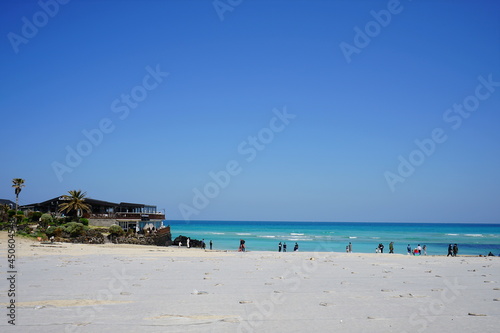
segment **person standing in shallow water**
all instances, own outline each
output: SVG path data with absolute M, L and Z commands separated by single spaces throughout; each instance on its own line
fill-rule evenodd
M 394 242 L 390 242 L 389 247 L 389 253 L 394 253 Z
M 294 251 L 298 251 L 298 249 L 299 247 L 297 242 L 296 242 L 294 247 Z
M 351 242 L 349 242 L 348 247 L 348 253 L 352 253 L 352 246 Z
M 459 245 L 455 244 L 453 246 L 453 256 L 455 256 L 456 258 L 458 251 L 458 246 Z
M 407 249 L 408 256 L 409 255 L 411 255 L 412 251 L 410 244 L 408 244 Z
M 287 248 L 286 243 L 287 242 L 284 242 L 283 245 L 283 252 L 286 252 L 286 246 Z
M 279 242 L 278 247 L 278 252 L 281 252 L 282 248 L 282 244 L 283 243 Z
M 212 250 L 212 246 L 213 244 L 211 239 L 209 243 L 210 250 Z
M 423 246 L 424 255 L 427 255 L 427 251 L 426 253 L 427 248 L 425 244 Z

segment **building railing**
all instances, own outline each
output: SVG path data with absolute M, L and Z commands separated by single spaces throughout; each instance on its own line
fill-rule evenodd
M 162 213 L 140 213 L 120 212 L 116 212 L 118 213 L 98 214 L 89 214 L 89 218 L 98 219 L 129 219 L 150 220 L 164 220 L 166 216 Z

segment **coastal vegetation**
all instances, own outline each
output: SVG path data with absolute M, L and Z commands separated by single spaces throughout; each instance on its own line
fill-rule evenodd
M 81 190 L 68 190 L 69 195 L 63 195 L 63 199 L 67 201 L 59 205 L 59 211 L 78 218 L 81 217 L 84 212 L 91 213 L 91 206 L 85 202 L 86 196 L 86 192 L 82 192 Z
M 24 179 L 20 178 L 14 178 L 12 181 L 13 185 L 11 186 L 14 188 L 16 197 L 16 209 L 14 210 L 18 211 L 19 203 L 19 195 L 21 192 L 23 187 L 25 187 L 24 183 L 25 181 Z

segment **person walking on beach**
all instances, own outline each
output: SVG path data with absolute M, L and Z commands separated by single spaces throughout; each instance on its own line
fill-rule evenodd
M 281 252 L 282 248 L 282 244 L 283 243 L 279 242 L 278 247 L 278 252 Z
M 381 243 L 380 243 L 378 248 L 379 248 L 380 253 L 383 253 L 384 245 Z
M 210 250 L 212 250 L 212 246 L 213 244 L 211 239 L 209 243 Z
M 351 242 L 349 242 L 348 247 L 348 253 L 352 253 L 352 246 Z
M 409 255 L 411 255 L 412 251 L 410 244 L 408 244 L 407 249 L 408 256 Z
M 424 255 L 427 255 L 426 249 L 427 249 L 426 245 L 424 243 L 423 247 Z
M 283 252 L 286 252 L 286 247 L 287 249 L 286 243 L 285 241 L 283 244 Z
M 190 239 L 188 236 L 187 241 L 187 248 L 190 248 Z
M 448 252 L 447 257 L 451 255 L 452 257 L 453 255 L 453 245 L 451 244 L 449 244 L 448 248 Z
M 294 253 L 296 250 L 297 252 L 299 247 L 297 242 L 296 241 L 294 248 Z
M 417 248 L 419 255 L 421 255 L 422 249 L 419 243 L 417 247 Z
M 204 239 L 202 239 L 201 244 L 202 249 L 205 249 L 206 247 L 206 243 L 205 245 Z
M 456 258 L 458 251 L 458 246 L 459 245 L 455 244 L 453 246 L 453 256 L 455 256 Z
M 389 253 L 394 253 L 394 242 L 390 242 L 389 247 Z

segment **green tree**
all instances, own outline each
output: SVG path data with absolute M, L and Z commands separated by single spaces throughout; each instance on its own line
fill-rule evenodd
M 80 217 L 83 212 L 91 212 L 91 206 L 85 202 L 86 196 L 86 192 L 82 192 L 81 190 L 72 190 L 68 191 L 69 195 L 63 195 L 64 202 L 59 205 L 59 211 L 73 216 Z
M 47 228 L 49 224 L 51 224 L 53 221 L 53 219 L 51 215 L 49 214 L 42 214 L 40 220 L 40 224 L 42 228 Z
M 15 178 L 11 181 L 13 182 L 12 188 L 13 186 L 15 190 L 16 200 L 16 206 L 15 211 L 18 211 L 19 201 L 19 195 L 23 187 L 25 187 L 24 182 L 26 181 L 23 179 L 19 178 Z
M 11 208 L 7 205 L 0 205 L 0 222 L 7 222 L 9 217 L 8 212 L 10 209 Z

